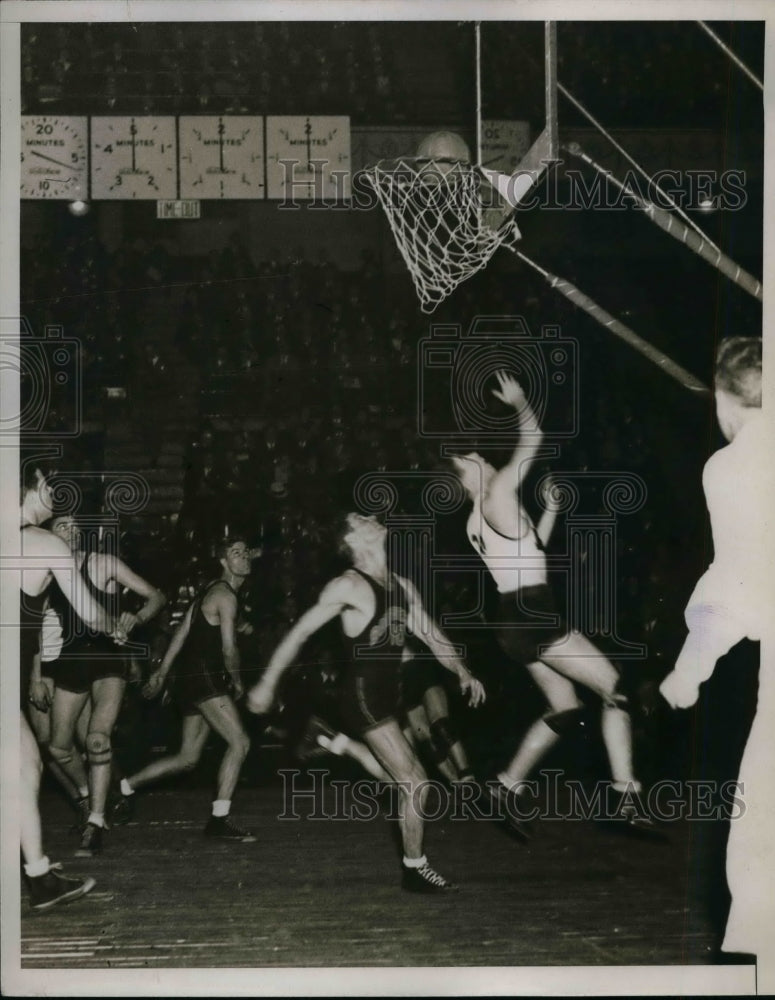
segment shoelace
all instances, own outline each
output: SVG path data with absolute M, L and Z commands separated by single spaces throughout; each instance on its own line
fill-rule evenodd
M 232 833 L 239 836 L 249 836 L 249 833 L 238 826 L 227 816 L 224 821 L 224 825 L 227 830 Z
M 443 877 L 428 865 L 427 864 L 422 866 L 417 870 L 419 875 L 426 881 L 437 886 L 445 886 L 447 883 Z

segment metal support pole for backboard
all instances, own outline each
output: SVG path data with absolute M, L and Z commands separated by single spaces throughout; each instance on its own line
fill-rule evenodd
M 481 171 L 511 206 L 515 207 L 537 183 L 552 161 L 559 159 L 557 83 L 557 39 L 556 22 L 546 21 L 544 28 L 545 108 L 545 121 L 543 130 L 521 161 L 513 174 L 509 176 L 485 169 Z
M 557 159 L 559 151 L 558 132 L 557 68 L 557 22 L 547 21 L 545 25 L 544 37 L 545 41 L 545 92 L 546 130 L 550 155 L 551 159 Z

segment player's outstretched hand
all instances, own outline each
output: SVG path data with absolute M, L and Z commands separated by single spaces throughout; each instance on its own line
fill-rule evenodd
M 504 370 L 495 374 L 499 384 L 499 389 L 493 389 L 493 395 L 504 403 L 520 410 L 526 404 L 526 396 L 523 389 L 514 377 L 509 375 Z
M 259 681 L 248 693 L 246 702 L 246 706 L 249 711 L 255 714 L 268 714 L 274 701 L 274 691 L 268 686 Z
M 480 681 L 471 675 L 461 677 L 460 681 L 461 693 L 468 696 L 468 703 L 470 707 L 477 707 L 486 700 L 486 695 L 484 687 Z
M 41 680 L 31 680 L 29 690 L 29 700 L 40 712 L 47 712 L 51 704 L 51 697 L 47 685 Z
M 671 707 L 675 709 L 682 708 L 689 708 L 695 704 L 699 696 L 699 686 L 696 681 L 685 676 L 681 672 L 673 671 L 662 681 L 659 689 L 662 695 Z
M 165 679 L 160 670 L 155 670 L 149 677 L 142 689 L 142 695 L 147 699 L 153 699 L 159 694 L 164 684 Z

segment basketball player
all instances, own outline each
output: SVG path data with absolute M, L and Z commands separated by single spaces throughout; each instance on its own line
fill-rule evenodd
M 714 560 L 698 582 L 688 602 L 685 617 L 689 632 L 674 669 L 661 684 L 660 691 L 672 708 L 688 708 L 697 702 L 701 683 L 711 677 L 717 661 L 743 639 L 760 640 L 763 634 L 773 637 L 771 591 L 772 563 L 766 544 L 768 524 L 771 528 L 775 482 L 773 434 L 762 412 L 762 340 L 754 337 L 734 337 L 724 340 L 718 349 L 715 379 L 715 398 L 718 423 L 728 444 L 711 456 L 703 470 L 703 485 L 712 528 Z M 732 899 L 722 951 L 764 956 L 772 949 L 772 901 L 775 896 L 775 857 L 772 844 L 772 820 L 775 815 L 775 797 L 772 780 L 772 733 L 775 726 L 775 679 L 769 671 L 760 671 L 757 708 L 740 767 L 740 782 L 746 812 L 731 823 L 727 851 L 727 877 Z
M 423 851 L 423 811 L 427 797 L 426 776 L 396 717 L 400 712 L 400 676 L 407 630 L 424 642 L 446 668 L 457 675 L 461 689 L 471 706 L 478 706 L 486 697 L 481 683 L 472 676 L 437 626 L 427 615 L 415 586 L 388 569 L 386 554 L 386 529 L 372 517 L 349 513 L 342 542 L 354 566 L 327 584 L 316 603 L 295 624 L 272 655 L 265 674 L 249 693 L 248 708 L 255 713 L 267 713 L 273 704 L 278 681 L 300 651 L 305 641 L 335 617 L 339 616 L 349 654 L 342 686 L 342 714 L 349 731 L 359 736 L 399 788 L 399 822 L 403 845 L 402 888 L 417 892 L 442 892 L 455 888 L 429 865 Z
M 102 851 L 107 798 L 110 785 L 112 754 L 112 734 L 122 702 L 127 680 L 127 659 L 119 654 L 106 637 L 93 630 L 74 629 L 72 618 L 63 609 L 62 616 L 66 635 L 56 672 L 52 709 L 50 755 L 75 784 L 81 797 L 89 795 L 89 813 L 75 856 L 89 857 Z M 81 550 L 82 535 L 74 518 L 69 515 L 54 518 L 51 531 L 64 541 L 71 550 L 85 586 L 94 599 L 106 609 L 121 587 L 131 591 L 146 601 L 137 613 L 122 612 L 118 621 L 127 637 L 136 626 L 151 620 L 167 602 L 165 596 L 114 555 Z M 85 738 L 88 769 L 88 779 L 80 753 L 75 744 L 76 725 L 90 699 L 91 704 Z
M 61 768 L 50 753 L 51 731 L 51 707 L 54 699 L 56 665 L 63 646 L 63 635 L 60 617 L 49 604 L 47 594 L 42 623 L 40 653 L 35 657 L 31 676 L 27 714 L 46 767 L 55 778 L 70 801 L 79 817 L 78 828 L 80 829 L 86 824 L 90 810 L 88 792 L 84 794 Z M 78 745 L 84 748 L 88 723 L 89 707 L 88 701 L 76 722 Z
M 40 635 L 46 592 L 52 580 L 56 580 L 66 599 L 84 623 L 109 635 L 121 643 L 127 638 L 116 620 L 106 612 L 83 586 L 75 561 L 66 544 L 39 526 L 52 516 L 51 488 L 40 468 L 23 467 L 21 490 L 21 555 L 30 567 L 22 571 L 20 602 L 20 689 L 23 702 L 29 697 L 30 677 L 35 658 L 40 655 Z M 32 906 L 39 910 L 81 897 L 94 887 L 94 880 L 63 875 L 59 864 L 52 865 L 43 852 L 40 814 L 38 801 L 42 764 L 36 741 L 23 711 L 21 721 L 21 767 L 19 799 L 21 846 Z
M 402 700 L 405 716 L 405 731 L 410 741 L 423 747 L 443 777 L 452 784 L 459 782 L 471 782 L 475 780 L 466 752 L 456 727 L 450 716 L 449 702 L 441 675 L 442 669 L 435 660 L 416 658 L 410 655 L 404 662 L 402 674 Z
M 535 457 L 543 433 L 518 381 L 501 371 L 494 396 L 517 411 L 521 438 L 508 463 L 498 470 L 474 452 L 452 460 L 473 507 L 467 525 L 469 541 L 483 559 L 499 591 L 499 606 L 496 624 L 499 644 L 508 657 L 525 665 L 549 704 L 549 711 L 530 727 L 511 761 L 488 787 L 511 831 L 519 837 L 527 838 L 521 792 L 531 771 L 563 734 L 585 722 L 586 711 L 576 693 L 575 684 L 584 685 L 602 699 L 602 733 L 613 777 L 610 810 L 621 822 L 616 829 L 648 834 L 654 827 L 632 801 L 642 788 L 633 775 L 631 724 L 624 695 L 620 692 L 618 671 L 583 634 L 570 631 L 557 614 L 547 580 L 545 548 L 558 513 L 550 498 L 536 528 L 520 500 L 520 489 Z
M 189 606 L 158 668 L 150 676 L 143 690 L 145 697 L 152 698 L 159 694 L 175 664 L 175 695 L 184 714 L 181 744 L 178 753 L 155 761 L 120 783 L 123 814 L 131 813 L 130 799 L 137 789 L 163 777 L 192 770 L 197 766 L 210 733 L 214 731 L 228 744 L 218 773 L 216 798 L 212 804 L 212 813 L 204 829 L 205 836 L 229 841 L 254 842 L 256 837 L 232 821 L 230 814 L 232 796 L 251 743 L 235 705 L 244 693 L 240 673 L 240 657 L 236 638 L 238 627 L 238 592 L 251 571 L 251 552 L 242 538 L 234 536 L 221 540 L 216 551 L 222 570 L 221 577 L 208 583 Z

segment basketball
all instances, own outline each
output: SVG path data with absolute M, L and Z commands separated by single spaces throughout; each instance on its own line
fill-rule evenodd
M 429 135 L 422 140 L 417 149 L 417 159 L 430 161 L 421 170 L 424 180 L 439 180 L 453 169 L 458 162 L 470 164 L 470 151 L 465 141 L 459 134 L 447 131 L 439 131 Z

